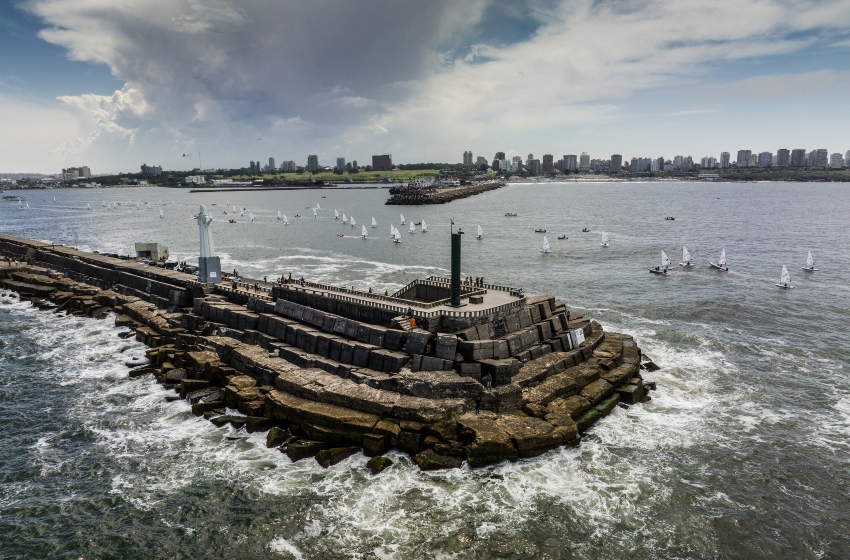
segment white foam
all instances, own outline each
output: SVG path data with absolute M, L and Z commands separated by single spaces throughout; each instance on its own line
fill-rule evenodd
M 299 560 L 303 560 L 304 556 L 294 545 L 282 537 L 278 537 L 271 541 L 268 546 L 271 551 Z

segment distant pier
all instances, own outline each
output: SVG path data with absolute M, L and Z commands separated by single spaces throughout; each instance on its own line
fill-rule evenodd
M 454 200 L 476 195 L 503 187 L 507 184 L 503 181 L 489 181 L 481 183 L 441 188 L 436 187 L 428 188 L 417 187 L 411 184 L 406 187 L 395 187 L 390 191 L 391 195 L 386 202 L 387 205 L 411 205 L 444 204 Z

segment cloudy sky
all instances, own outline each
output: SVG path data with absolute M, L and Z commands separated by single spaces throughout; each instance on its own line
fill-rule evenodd
M 524 156 L 589 152 L 594 157 L 718 156 L 721 151 L 825 148 L 843 153 L 850 148 L 850 1 L 846 0 L 148 0 L 10 0 L 0 4 L 0 172 L 54 172 L 71 165 L 89 165 L 94 173 L 136 171 L 142 162 L 170 169 L 192 169 L 201 154 L 204 167 L 240 167 L 252 159 L 291 159 L 304 165 L 308 154 L 318 154 L 321 164 L 332 165 L 337 156 L 367 164 L 372 153 L 392 153 L 396 163 L 428 161 L 459 162 L 465 149 L 491 159 L 497 150 Z

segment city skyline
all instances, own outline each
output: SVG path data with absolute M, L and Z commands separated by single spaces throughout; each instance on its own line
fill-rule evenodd
M 217 167 L 239 167 L 260 155 L 303 165 L 309 154 L 330 165 L 337 159 L 368 161 L 372 154 L 392 153 L 394 163 L 453 162 L 470 146 L 480 146 L 475 155 L 505 150 L 509 159 L 529 153 L 576 154 L 691 154 L 695 161 L 739 150 L 728 139 L 753 148 L 813 146 L 844 154 L 850 115 L 843 108 L 850 88 L 850 5 L 845 2 L 711 2 L 659 0 L 636 5 L 545 0 L 515 4 L 500 0 L 477 0 L 460 6 L 446 1 L 350 3 L 328 2 L 318 5 L 222 1 L 206 6 L 183 0 L 161 5 L 139 0 L 106 6 L 94 0 L 26 0 L 0 8 L 0 115 L 5 127 L 0 139 L 0 172 L 57 172 L 83 161 L 98 173 L 133 172 L 143 160 L 174 170 L 196 167 L 199 152 Z

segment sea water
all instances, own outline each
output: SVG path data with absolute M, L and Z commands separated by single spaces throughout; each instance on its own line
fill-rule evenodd
M 659 383 L 650 403 L 615 411 L 593 427 L 578 447 L 558 448 L 538 457 L 484 468 L 422 473 L 404 454 L 389 453 L 395 464 L 377 477 L 368 474 L 362 454 L 324 470 L 312 459 L 293 463 L 282 453 L 264 448 L 264 435 L 217 427 L 193 416 L 185 401 L 166 402 L 169 393 L 150 378 L 128 379 L 126 364 L 143 359 L 144 346 L 118 337 L 113 318 L 104 321 L 55 315 L 0 291 L 0 556 L 14 558 L 442 558 L 850 558 L 850 390 L 847 343 L 850 193 L 840 184 L 619 183 L 515 185 L 443 206 L 385 207 L 386 190 L 199 193 L 160 188 L 24 191 L 31 209 L 19 211 L 17 203 L 0 203 L 0 232 L 106 252 L 131 253 L 134 241 L 167 244 L 173 258 L 191 261 L 198 235 L 193 215 L 205 203 L 217 219 L 212 230 L 223 268 L 253 277 L 284 275 L 390 293 L 418 277 L 448 274 L 450 221 L 472 233 L 481 224 L 485 237 L 464 236 L 462 274 L 563 298 L 571 309 L 599 320 L 606 329 L 628 333 L 664 369 L 645 376 Z M 646 271 L 659 264 L 662 249 L 677 263 L 686 244 L 697 267 L 659 277 Z M 430 231 L 391 242 L 388 224 L 397 226 L 399 209 L 410 220 L 426 219 Z M 379 221 L 367 240 L 332 216 L 334 207 L 364 223 Z M 785 263 L 796 288 L 786 291 L 773 287 Z M 257 216 L 252 224 L 233 215 L 225 200 Z M 729 273 L 707 267 L 726 248 Z M 543 254 L 537 228 L 546 228 L 553 253 Z M 808 250 L 813 252 L 819 272 L 802 272 Z M 277 209 L 291 217 L 288 227 L 276 219 Z M 160 220 L 158 199 L 169 201 Z M 108 211 L 101 202 L 121 203 Z M 611 246 L 600 246 L 606 232 Z

